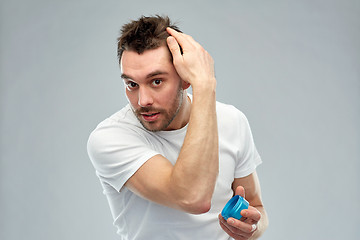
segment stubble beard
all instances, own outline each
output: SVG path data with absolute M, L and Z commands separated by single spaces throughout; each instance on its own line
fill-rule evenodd
M 173 107 L 168 111 L 167 111 L 163 109 L 158 109 L 150 107 L 141 107 L 138 109 L 132 109 L 135 115 L 144 128 L 149 131 L 154 132 L 162 131 L 166 129 L 172 122 L 175 118 L 179 112 L 183 102 L 183 96 L 184 92 L 180 86 L 179 88 L 176 97 L 172 105 Z M 159 127 L 155 127 L 156 122 L 147 122 L 142 119 L 141 113 L 145 113 L 146 112 L 158 112 L 165 117 L 163 119 L 161 124 Z

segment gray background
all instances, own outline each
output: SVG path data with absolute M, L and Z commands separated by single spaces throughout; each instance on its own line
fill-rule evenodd
M 8 240 L 23 239 L 35 240 L 62 239 L 117 239 L 109 208 L 86 152 L 86 141 L 91 130 L 102 120 L 126 104 L 116 58 L 116 40 L 120 26 L 129 20 L 151 14 L 167 14 L 178 22 L 183 31 L 191 35 L 205 47 L 215 59 L 218 84 L 217 95 L 218 100 L 235 105 L 245 113 L 249 119 L 258 149 L 264 161 L 258 170 L 261 182 L 264 201 L 271 221 L 270 226 L 263 239 L 354 239 L 360 237 L 359 216 L 360 190 L 359 186 L 360 154 L 360 78 L 359 74 L 360 52 L 360 1 L 354 0 L 254 1 L 208 1 L 204 0 L 178 1 L 97 1 L 1 0 L 0 28 L 1 76 L 1 99 L 0 226 L 0 239 Z

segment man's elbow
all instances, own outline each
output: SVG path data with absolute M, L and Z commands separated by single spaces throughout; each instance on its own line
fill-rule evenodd
M 211 208 L 211 200 L 210 198 L 208 199 L 203 199 L 195 201 L 193 200 L 184 200 L 179 203 L 180 208 L 184 211 L 193 214 L 202 214 L 208 212 Z

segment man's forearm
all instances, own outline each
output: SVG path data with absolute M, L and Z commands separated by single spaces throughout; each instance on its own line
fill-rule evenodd
M 193 99 L 190 118 L 186 136 L 177 161 L 174 167 L 172 177 L 176 187 L 176 192 L 182 200 L 188 211 L 195 213 L 201 213 L 209 210 L 219 168 L 218 157 L 218 135 L 216 111 L 216 103 L 215 88 L 210 88 L 205 91 L 201 90 L 197 91 L 193 88 Z

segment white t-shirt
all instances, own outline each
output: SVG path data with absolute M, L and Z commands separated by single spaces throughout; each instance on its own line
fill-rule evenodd
M 148 159 L 160 153 L 174 165 L 176 161 L 186 134 L 187 127 L 172 131 L 148 132 L 140 123 L 128 105 L 121 110 L 99 124 L 89 137 L 88 146 L 88 152 L 101 183 L 108 201 L 117 231 L 122 240 L 149 240 L 154 239 L 158 240 L 181 239 L 231 239 L 221 228 L 218 222 L 218 215 L 227 202 L 233 196 L 232 185 L 234 178 L 245 177 L 252 173 L 262 161 L 256 149 L 248 122 L 244 114 L 232 106 L 217 102 L 217 110 L 219 141 L 219 173 L 212 200 L 212 205 L 210 211 L 204 214 L 196 215 L 187 213 L 157 204 L 139 197 L 123 185 Z

